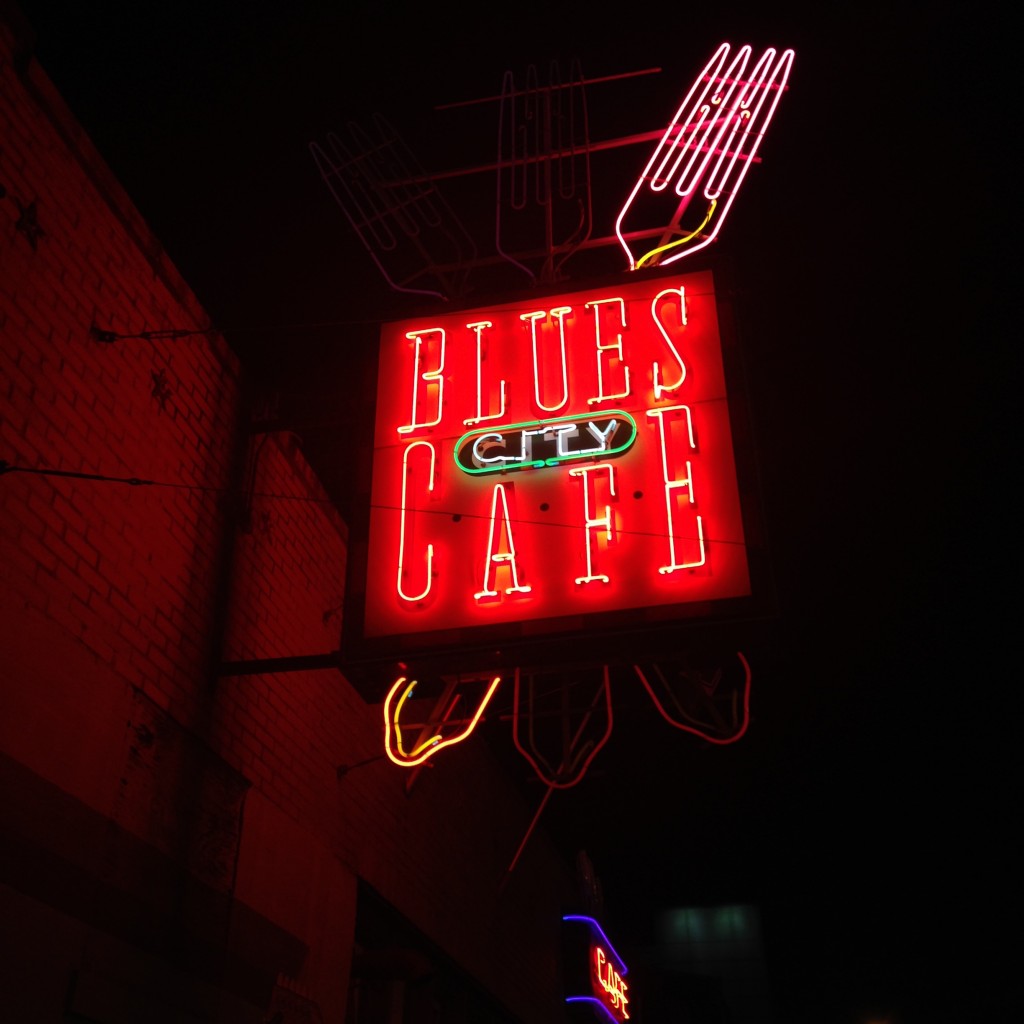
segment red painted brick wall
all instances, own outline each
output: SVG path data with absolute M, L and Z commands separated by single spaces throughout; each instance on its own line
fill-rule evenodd
M 384 758 L 382 705 L 367 705 L 335 670 L 224 678 L 220 698 L 231 711 L 221 724 L 216 746 L 294 821 L 327 845 L 338 860 L 372 885 L 469 970 L 520 1007 L 524 1020 L 559 1019 L 557 964 L 554 959 L 565 877 L 551 851 L 539 836 L 508 885 L 499 892 L 501 877 L 527 828 L 531 813 L 482 744 L 466 743 L 443 754 L 436 767 L 419 773 L 409 796 L 404 789 L 408 773 Z M 321 653 L 337 647 L 347 532 L 303 460 L 293 435 L 258 436 L 252 443 L 249 528 L 238 535 L 226 657 L 230 660 Z M 378 757 L 336 780 L 336 769 Z
M 11 960 L 9 990 L 25 1020 L 52 1020 L 49 989 L 60 988 L 74 1012 L 115 1018 L 159 963 L 161 1006 L 184 1000 L 197 1019 L 260 1019 L 268 1004 L 267 971 L 293 973 L 328 1021 L 342 1020 L 354 927 L 356 877 L 362 877 L 526 1022 L 560 1021 L 556 920 L 568 883 L 563 865 L 539 834 L 505 888 L 498 885 L 532 814 L 482 743 L 467 743 L 447 753 L 406 792 L 406 773 L 382 758 L 381 707 L 364 703 L 336 669 L 221 677 L 218 661 L 324 653 L 337 648 L 345 576 L 346 531 L 291 435 L 257 434 L 239 442 L 244 424 L 238 362 L 190 292 L 36 64 L 16 65 L 20 36 L 0 21 L 0 249 L 0 458 L 16 470 L 0 474 L 0 771 L 21 797 L 0 813 L 0 838 L 22 854 L 2 863 L 0 917 L 24 932 L 51 921 L 53 963 L 24 972 Z M 171 328 L 199 332 L 171 340 L 99 340 L 93 328 L 130 335 Z M 94 895 L 83 903 L 58 880 L 72 876 Z M 186 936 L 198 952 L 190 958 L 168 936 Z M 42 235 L 23 231 L 32 203 Z M 337 766 L 369 762 L 338 778 Z
M 8 193 L 0 203 L 0 390 L 0 458 L 26 472 L 7 472 L 0 480 L 0 568 L 8 615 L 3 616 L 4 648 L 26 661 L 46 654 L 44 641 L 33 632 L 43 626 L 79 652 L 54 682 L 44 728 L 53 740 L 43 745 L 41 732 L 11 737 L 24 761 L 83 798 L 89 781 L 35 761 L 55 747 L 89 746 L 89 733 L 77 727 L 94 699 L 82 677 L 97 664 L 187 725 L 198 718 L 206 689 L 196 685 L 210 667 L 215 586 L 226 527 L 223 496 L 229 483 L 238 410 L 238 363 L 218 334 L 198 335 L 174 341 L 123 340 L 103 345 L 90 334 L 93 326 L 124 333 L 166 328 L 201 330 L 208 320 L 38 68 L 21 78 L 13 65 L 11 32 L 5 30 L 0 68 L 0 182 Z M 34 243 L 17 229 L 19 205 L 34 207 L 42 233 Z M 27 472 L 40 470 L 154 481 L 140 486 Z

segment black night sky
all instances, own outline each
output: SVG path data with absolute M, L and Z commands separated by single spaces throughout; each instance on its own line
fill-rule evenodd
M 373 319 L 394 311 L 394 299 L 327 192 L 308 153 L 308 142 L 379 111 L 392 122 L 428 170 L 444 170 L 494 159 L 494 108 L 434 109 L 499 92 L 503 72 L 578 57 L 588 77 L 661 67 L 661 73 L 594 87 L 589 95 L 592 139 L 661 128 L 699 68 L 721 40 L 797 50 L 790 87 L 718 245 L 733 269 L 767 534 L 775 571 L 776 611 L 750 626 L 746 649 L 754 670 L 752 726 L 740 745 L 721 749 L 663 732 L 652 746 L 627 723 L 595 764 L 594 778 L 552 800 L 543 822 L 571 848 L 586 848 L 603 882 L 609 921 L 623 950 L 645 943 L 659 908 L 725 902 L 760 906 L 779 1022 L 1010 1020 L 1004 939 L 1017 922 L 1010 890 L 1013 736 L 1006 695 L 1020 680 L 1008 658 L 1006 592 L 1013 538 L 995 439 L 1009 434 L 1007 343 L 991 307 L 997 290 L 986 274 L 984 215 L 995 202 L 982 123 L 968 114 L 982 94 L 980 43 L 956 21 L 888 14 L 701 11 L 694 5 L 633 5 L 602 14 L 591 4 L 490 6 L 468 15 L 452 5 L 293 3 L 270 6 L 109 2 L 96 5 L 27 0 L 20 6 L 36 34 L 36 56 L 251 374 L 274 385 L 329 487 L 343 490 L 344 369 L 352 346 L 373 344 Z M 617 199 L 633 181 L 648 151 L 640 146 L 594 162 L 595 192 Z M 482 251 L 493 247 L 493 198 L 468 186 L 446 194 L 476 234 Z

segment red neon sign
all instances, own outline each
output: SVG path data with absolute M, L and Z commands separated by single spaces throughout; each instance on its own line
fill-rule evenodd
M 625 1021 L 630 1018 L 628 1007 L 628 986 L 602 946 L 595 945 L 592 950 L 593 991 L 617 1020 Z
M 468 722 L 459 723 L 465 727 L 458 732 L 445 734 L 443 728 L 458 702 L 458 698 L 450 704 L 441 721 L 425 739 L 419 739 L 412 748 L 406 751 L 403 741 L 400 719 L 403 706 L 411 695 L 417 683 L 400 676 L 390 688 L 384 703 L 385 739 L 385 752 L 390 760 L 401 767 L 414 767 L 441 750 L 467 739 L 473 732 L 501 680 L 501 676 L 494 676 Z
M 365 636 L 403 635 L 707 602 L 748 595 L 750 588 L 712 277 L 705 271 L 629 284 L 389 324 L 382 329 L 377 398 L 365 619 Z
M 698 75 L 625 202 L 616 220 L 615 233 L 627 256 L 631 270 L 645 266 L 668 265 L 709 245 L 717 236 L 736 197 L 786 87 L 795 51 L 768 48 L 752 66 L 752 46 L 741 46 L 730 58 L 730 44 L 722 43 Z M 664 230 L 662 238 L 655 246 L 642 230 L 653 227 Z M 629 232 L 641 231 L 640 238 L 628 241 Z
M 602 1019 L 607 1019 L 613 1024 L 623 1024 L 631 1019 L 630 986 L 625 980 L 628 969 L 612 945 L 598 922 L 590 916 L 570 914 L 563 917 L 563 921 L 586 925 L 590 931 L 589 956 L 590 996 L 573 991 L 582 979 L 570 983 L 570 992 L 565 1001 L 570 1004 L 585 1004 L 600 1013 Z

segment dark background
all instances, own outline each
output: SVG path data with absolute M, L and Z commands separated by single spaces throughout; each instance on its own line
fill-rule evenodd
M 277 394 L 277 416 L 303 437 L 310 459 L 346 513 L 351 355 L 373 345 L 376 320 L 402 311 L 321 182 L 306 147 L 347 122 L 383 112 L 429 170 L 445 170 L 494 158 L 494 107 L 437 112 L 436 105 L 497 94 L 503 72 L 578 57 L 588 77 L 659 67 L 663 72 L 590 90 L 592 139 L 661 128 L 719 41 L 797 49 L 791 84 L 717 246 L 731 269 L 775 584 L 776 613 L 749 626 L 744 648 L 755 671 L 751 731 L 736 747 L 716 748 L 672 732 L 657 719 L 626 719 L 582 786 L 554 797 L 542 822 L 569 852 L 586 848 L 602 881 L 612 935 L 625 954 L 651 940 L 658 911 L 672 906 L 748 902 L 761 909 L 778 1021 L 1011 1020 L 1006 939 L 1019 917 L 1010 882 L 1012 821 L 1019 816 L 1009 699 L 1020 674 L 1010 659 L 1013 528 L 1003 440 L 1011 436 L 1009 342 L 993 309 L 999 294 L 987 256 L 996 195 L 990 168 L 1010 125 L 990 133 L 997 91 L 975 21 L 888 11 L 807 17 L 788 12 L 699 11 L 680 5 L 634 5 L 600 13 L 593 4 L 480 8 L 294 3 L 276 6 L 29 2 L 19 5 L 37 34 L 36 56 L 258 385 Z M 609 233 L 618 201 L 647 159 L 646 145 L 593 160 L 597 233 Z M 468 183 L 445 192 L 485 252 L 494 250 L 491 186 Z M 621 256 L 610 250 L 596 271 L 622 270 Z M 493 286 L 522 287 L 513 275 Z

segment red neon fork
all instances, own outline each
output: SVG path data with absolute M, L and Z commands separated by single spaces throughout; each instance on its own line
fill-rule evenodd
M 749 72 L 752 48 L 743 45 L 729 61 L 730 45 L 723 42 L 698 75 L 633 188 L 616 220 L 615 232 L 629 260 L 631 270 L 647 266 L 666 265 L 702 249 L 715 239 L 752 163 L 759 162 L 755 155 L 786 86 L 795 51 L 767 49 Z

